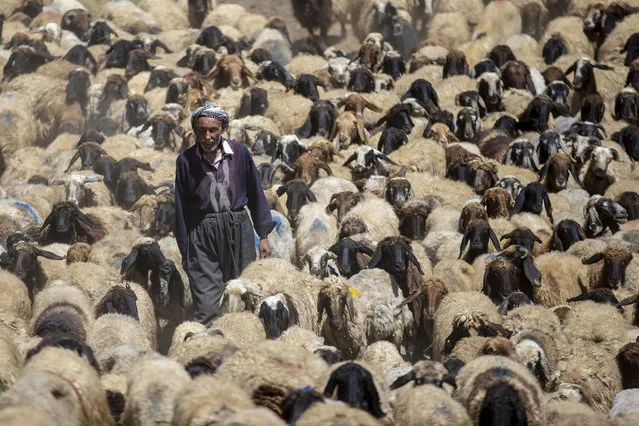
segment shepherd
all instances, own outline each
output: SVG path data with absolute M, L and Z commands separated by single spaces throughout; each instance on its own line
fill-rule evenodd
M 179 155 L 176 161 L 175 195 L 176 207 L 176 238 L 182 258 L 182 264 L 189 279 L 194 309 L 194 320 L 208 326 L 222 314 L 220 303 L 227 281 L 238 277 L 245 268 L 256 259 L 254 229 L 259 238 L 259 258 L 270 257 L 271 249 L 267 237 L 275 225 L 261 185 L 260 177 L 250 153 L 244 145 L 221 137 L 229 125 L 229 115 L 214 103 L 208 103 L 192 112 L 191 123 L 195 137 L 195 144 Z

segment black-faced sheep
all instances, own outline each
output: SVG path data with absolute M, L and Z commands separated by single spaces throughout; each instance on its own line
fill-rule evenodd
M 545 206 L 546 212 L 551 224 L 553 223 L 552 212 L 552 208 L 547 189 L 540 182 L 531 182 L 520 192 L 515 201 L 515 204 L 510 213 L 512 215 L 522 212 L 530 212 L 539 215 L 542 211 L 542 204 Z
M 75 203 L 69 202 L 59 202 L 54 205 L 51 212 L 42 225 L 41 230 L 41 235 L 39 242 L 44 245 L 55 243 L 73 244 L 77 242 L 83 242 L 91 244 L 102 239 L 105 235 L 105 231 L 99 221 L 84 214 Z

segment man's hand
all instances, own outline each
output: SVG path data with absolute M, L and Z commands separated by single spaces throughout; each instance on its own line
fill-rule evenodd
M 259 240 L 259 247 L 260 259 L 267 258 L 271 256 L 271 254 L 272 250 L 267 238 L 266 238 Z

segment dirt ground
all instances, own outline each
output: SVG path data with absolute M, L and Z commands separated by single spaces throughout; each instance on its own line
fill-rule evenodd
M 218 0 L 218 4 L 229 3 L 237 4 L 242 6 L 249 12 L 262 15 L 268 18 L 277 16 L 283 19 L 286 23 L 292 41 L 300 39 L 308 35 L 307 30 L 301 27 L 294 15 L 291 0 Z M 352 35 L 352 31 L 349 24 L 347 30 L 348 35 L 344 40 L 340 36 L 340 25 L 334 22 L 329 31 L 329 44 L 337 46 L 348 51 L 355 50 L 359 47 L 359 41 Z

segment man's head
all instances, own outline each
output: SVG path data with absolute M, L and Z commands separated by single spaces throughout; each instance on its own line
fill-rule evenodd
M 196 139 L 196 143 L 200 143 L 200 148 L 205 152 L 211 152 L 218 144 L 221 136 L 228 126 L 229 118 L 226 112 L 213 103 L 207 102 L 204 106 L 197 109 L 192 113 L 191 123 Z

